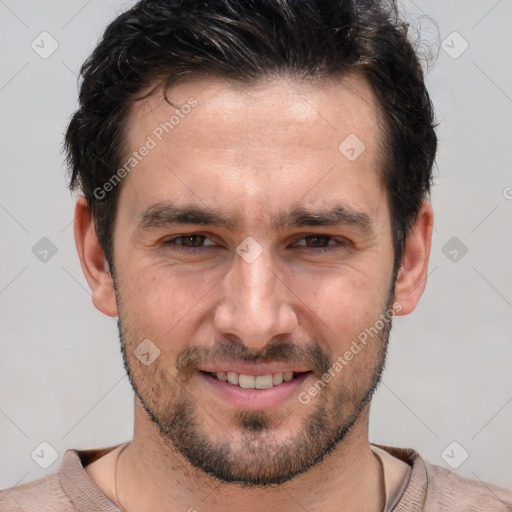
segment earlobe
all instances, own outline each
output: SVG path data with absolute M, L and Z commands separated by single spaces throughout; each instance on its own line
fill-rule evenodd
M 114 317 L 118 315 L 117 306 L 115 298 L 113 278 L 111 276 L 109 267 L 105 257 L 103 249 L 97 237 L 93 219 L 85 197 L 81 196 L 77 201 L 75 208 L 74 230 L 75 242 L 78 254 L 83 271 L 92 293 L 92 301 L 95 307 L 104 314 Z
M 415 222 L 408 235 L 406 240 L 406 244 L 401 267 L 398 273 L 395 288 L 395 302 L 401 304 L 401 309 L 398 315 L 404 315 L 412 312 L 415 308 L 425 288 L 427 279 L 428 267 L 431 245 L 431 240 L 433 225 L 433 211 L 429 201 L 424 201 Z

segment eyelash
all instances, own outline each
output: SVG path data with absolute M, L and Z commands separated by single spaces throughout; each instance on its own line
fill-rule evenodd
M 208 247 L 213 247 L 213 245 L 197 247 L 189 247 L 175 243 L 176 240 L 183 239 L 189 237 L 203 237 L 209 240 L 208 236 L 198 233 L 191 233 L 189 234 L 183 234 L 164 241 L 164 245 L 177 251 L 193 253 Z M 346 247 L 347 241 L 341 238 L 337 244 L 330 245 L 326 247 L 314 247 L 300 246 L 312 250 L 317 253 L 326 253 Z M 297 239 L 294 243 L 296 243 L 307 238 L 325 238 L 330 241 L 332 240 L 336 242 L 335 237 L 319 233 L 314 234 L 309 234 Z

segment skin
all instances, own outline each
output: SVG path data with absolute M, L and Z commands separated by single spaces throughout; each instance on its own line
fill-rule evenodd
M 179 84 L 168 95 L 178 107 L 194 96 L 198 104 L 123 180 L 114 230 L 114 281 L 106 266 L 85 199 L 77 200 L 74 234 L 83 270 L 93 293 L 93 303 L 104 315 L 119 316 L 125 362 L 136 391 L 134 437 L 118 461 L 117 504 L 126 511 L 225 510 L 253 511 L 267 509 L 320 511 L 349 510 L 381 511 L 384 505 L 381 471 L 368 443 L 369 395 L 383 365 L 388 332 L 383 332 L 366 346 L 305 406 L 295 396 L 280 405 L 247 412 L 224 401 L 198 377 L 197 364 L 219 355 L 221 346 L 236 359 L 271 354 L 268 347 L 277 344 L 276 360 L 285 361 L 286 345 L 313 371 L 300 390 L 307 390 L 321 375 L 321 368 L 346 352 L 357 335 L 374 324 L 394 302 L 400 315 L 414 310 L 426 283 L 433 217 L 431 206 L 425 200 L 407 240 L 406 249 L 393 291 L 393 253 L 388 200 L 379 176 L 381 128 L 376 100 L 368 84 L 361 77 L 349 76 L 340 81 L 305 82 L 282 76 L 249 87 L 219 79 L 196 78 Z M 141 230 L 139 217 L 152 205 L 173 200 L 223 210 L 238 223 L 230 229 L 214 225 L 163 225 Z M 348 223 L 328 226 L 274 226 L 272 218 L 299 205 L 318 211 L 336 203 L 367 216 L 372 229 Z M 132 106 L 127 133 L 129 148 L 138 149 L 157 126 L 172 115 L 175 109 L 161 99 L 161 92 Z M 86 467 L 87 472 L 105 494 L 116 504 L 114 476 L 117 449 Z M 236 484 L 203 469 L 192 444 L 175 440 L 179 432 L 203 437 L 203 445 L 225 470 L 239 478 Z M 350 133 L 365 143 L 364 153 L 351 162 L 337 148 Z M 147 367 L 135 357 L 134 351 L 143 339 L 151 339 L 161 354 Z M 237 247 L 250 235 L 263 251 L 251 264 L 236 253 Z M 197 252 L 178 252 L 169 240 L 190 233 L 206 236 L 193 239 Z M 307 429 L 317 418 L 322 427 L 315 437 L 307 438 Z M 303 469 L 292 476 L 291 461 Z M 199 361 L 187 357 L 193 349 Z M 303 238 L 317 233 L 321 239 Z M 180 357 L 185 369 L 176 368 Z M 279 479 L 280 485 L 263 485 Z M 161 428 L 147 413 L 150 409 Z M 336 250 L 318 252 L 334 245 Z

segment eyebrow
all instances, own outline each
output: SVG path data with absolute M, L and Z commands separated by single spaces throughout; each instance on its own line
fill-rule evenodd
M 149 230 L 178 224 L 183 225 L 188 224 L 211 225 L 234 230 L 239 223 L 240 216 L 233 217 L 226 211 L 212 209 L 208 207 L 189 204 L 180 205 L 169 202 L 154 203 L 140 215 L 138 221 L 138 228 L 142 230 Z M 373 224 L 369 215 L 361 211 L 357 211 L 340 204 L 336 204 L 328 207 L 311 209 L 303 206 L 296 206 L 287 212 L 281 212 L 270 220 L 272 229 L 279 229 L 285 227 L 325 226 L 349 225 L 369 234 L 373 234 Z

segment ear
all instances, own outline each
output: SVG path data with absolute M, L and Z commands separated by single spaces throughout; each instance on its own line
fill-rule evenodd
M 74 228 L 75 242 L 78 254 L 84 275 L 92 292 L 92 301 L 95 307 L 104 314 L 114 317 L 118 315 L 117 307 L 114 290 L 114 285 L 102 247 L 97 237 L 93 218 L 86 199 L 82 196 L 77 201 L 75 209 Z
M 425 288 L 427 278 L 429 257 L 431 248 L 431 239 L 433 227 L 433 211 L 429 201 L 424 201 L 414 224 L 407 237 L 402 263 L 398 273 L 395 288 L 395 302 L 401 305 L 401 309 L 396 311 L 396 315 L 404 315 L 412 312 L 415 308 Z

